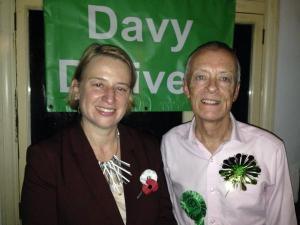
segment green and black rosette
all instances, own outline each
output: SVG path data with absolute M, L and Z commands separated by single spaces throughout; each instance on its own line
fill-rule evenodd
M 247 184 L 256 185 L 257 183 L 258 176 L 260 175 L 261 171 L 260 167 L 258 166 L 256 161 L 253 155 L 249 155 L 239 153 L 234 156 L 224 160 L 222 165 L 222 169 L 218 173 L 223 177 L 224 181 L 228 182 L 233 189 L 237 189 L 239 186 L 242 191 L 246 191 L 247 189 Z
M 180 200 L 180 205 L 181 207 L 185 212 L 195 223 L 195 225 L 204 225 L 204 220 L 206 213 L 206 208 L 207 210 L 206 204 L 202 196 L 198 193 L 194 191 L 186 191 L 182 193 Z

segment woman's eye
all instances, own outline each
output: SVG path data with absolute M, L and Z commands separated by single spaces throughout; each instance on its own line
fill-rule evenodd
M 95 83 L 92 85 L 99 88 L 104 86 L 103 83 Z
M 206 79 L 205 75 L 201 74 L 195 76 L 195 80 L 200 80 L 198 81 L 202 80 L 205 80 Z
M 125 93 L 126 93 L 130 90 L 126 87 L 116 87 L 116 89 L 118 92 Z

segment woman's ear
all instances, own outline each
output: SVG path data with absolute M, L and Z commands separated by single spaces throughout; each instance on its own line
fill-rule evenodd
M 79 100 L 80 96 L 80 92 L 79 83 L 77 79 L 73 79 L 71 83 L 71 87 L 69 88 L 71 88 L 71 92 L 74 97 L 75 100 Z

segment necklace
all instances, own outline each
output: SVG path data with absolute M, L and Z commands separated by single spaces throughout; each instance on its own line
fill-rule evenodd
M 129 168 L 130 164 L 123 161 L 116 155 L 118 153 L 119 147 L 119 130 L 117 133 L 117 139 L 118 137 L 117 144 L 117 150 L 116 154 L 114 154 L 110 160 L 103 162 L 98 162 L 101 169 L 107 181 L 112 189 L 117 192 L 120 193 L 122 188 L 122 185 L 131 182 L 128 178 L 123 175 L 126 174 L 130 176 L 132 175 L 131 172 L 124 168 L 125 167 Z

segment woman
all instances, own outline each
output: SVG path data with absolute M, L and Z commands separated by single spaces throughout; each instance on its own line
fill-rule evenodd
M 29 147 L 21 200 L 21 213 L 23 225 L 68 225 L 120 225 L 124 224 L 149 225 L 169 225 L 176 224 L 174 218 L 162 168 L 162 163 L 158 142 L 150 136 L 119 124 L 119 122 L 132 105 L 132 92 L 136 78 L 134 66 L 128 55 L 120 48 L 109 45 L 92 44 L 86 50 L 82 56 L 72 81 L 69 104 L 73 109 L 77 109 L 81 115 L 80 121 L 51 138 Z

